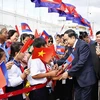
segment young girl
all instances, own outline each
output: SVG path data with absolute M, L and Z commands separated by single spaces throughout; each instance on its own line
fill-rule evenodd
M 13 43 L 11 46 L 11 52 L 10 59 L 9 60 L 14 62 L 14 63 L 11 68 L 12 69 L 8 69 L 8 83 L 6 88 L 6 92 L 10 92 L 18 90 L 23 88 L 23 84 L 24 80 L 27 76 L 29 74 L 29 70 L 27 69 L 25 69 L 22 73 L 20 60 L 24 57 L 24 53 L 19 53 L 20 50 L 23 44 L 19 42 L 15 42 L 17 43 Z M 23 100 L 23 95 L 21 94 L 14 96 L 8 98 L 8 100 Z

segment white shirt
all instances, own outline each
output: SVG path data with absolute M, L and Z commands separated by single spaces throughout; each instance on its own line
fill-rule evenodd
M 78 40 L 77 38 L 74 43 L 73 47 L 74 49 Z
M 44 64 L 39 58 L 33 59 L 31 59 L 31 56 L 28 62 L 28 68 L 30 69 L 30 73 L 27 78 L 27 79 L 30 83 L 30 85 L 34 85 L 41 84 L 45 83 L 47 80 L 46 76 L 45 78 L 37 79 L 33 79 L 32 76 L 34 76 L 38 74 L 45 73 L 46 73 L 46 69 Z
M 13 65 L 11 68 L 12 69 L 7 70 L 8 72 L 8 85 L 6 86 L 11 87 L 15 87 L 23 83 L 23 79 L 21 77 L 21 73 L 22 75 L 21 69 L 14 64 Z

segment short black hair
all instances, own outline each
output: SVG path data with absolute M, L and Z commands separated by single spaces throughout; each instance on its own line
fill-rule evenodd
M 61 38 L 61 36 L 62 35 L 58 34 L 55 36 Z
M 15 32 L 18 32 L 15 30 L 9 30 L 8 33 L 8 38 L 9 40 L 11 36 L 12 37 L 13 36 Z
M 78 36 L 74 30 L 70 29 L 66 31 L 65 30 L 64 34 L 68 34 L 69 37 L 75 36 L 73 37 L 78 38 Z
M 50 35 L 49 34 L 49 38 L 52 42 L 53 41 L 53 37 Z
M 14 57 L 16 52 L 19 52 L 21 48 L 23 45 L 23 43 L 19 42 L 15 42 L 13 43 L 12 43 L 11 47 L 11 51 L 9 60 L 10 60 Z
M 27 37 L 31 37 L 26 33 L 22 33 L 24 34 L 21 34 L 20 38 L 20 42 L 21 42 Z
M 88 34 L 85 30 L 84 32 L 82 31 L 80 32 L 79 33 L 79 38 L 82 39 L 87 37 L 88 35 Z
M 100 31 L 98 31 L 97 33 L 96 31 L 96 35 L 100 34 Z
M 46 41 L 42 38 L 35 38 L 33 43 L 33 47 L 41 48 L 39 47 L 44 46 L 46 45 Z

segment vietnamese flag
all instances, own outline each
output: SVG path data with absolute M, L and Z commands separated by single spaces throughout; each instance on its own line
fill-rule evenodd
M 34 50 L 32 55 L 32 59 L 39 58 L 44 62 L 46 63 L 50 61 L 53 57 L 54 55 L 54 51 L 53 47 L 46 47 L 38 48 L 34 47 Z
M 53 56 L 56 56 L 56 53 L 54 45 L 49 46 L 48 48 L 52 49 Z
M 33 39 L 29 38 L 25 44 L 23 46 L 20 51 L 20 52 L 24 53 L 29 47 L 33 42 Z
M 57 3 L 59 4 L 62 3 L 62 0 L 41 0 L 41 2 L 46 2 Z

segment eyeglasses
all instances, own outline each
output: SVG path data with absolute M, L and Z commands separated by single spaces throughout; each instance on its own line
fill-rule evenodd
M 49 42 L 53 43 L 52 39 L 51 42 L 49 39 L 48 43 L 51 43 Z

